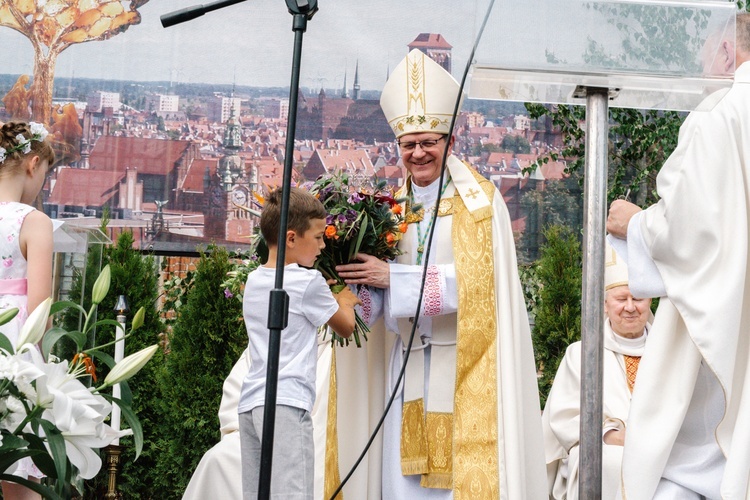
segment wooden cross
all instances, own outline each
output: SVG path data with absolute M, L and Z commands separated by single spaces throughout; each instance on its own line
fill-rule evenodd
M 467 195 L 469 197 L 473 199 L 476 199 L 476 196 L 480 193 L 479 191 L 472 188 L 468 190 Z

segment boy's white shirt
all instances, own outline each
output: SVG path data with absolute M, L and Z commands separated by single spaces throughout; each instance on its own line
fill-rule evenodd
M 319 271 L 302 268 L 295 263 L 285 266 L 283 287 L 289 296 L 289 309 L 288 324 L 281 334 L 277 404 L 296 407 L 311 412 L 315 398 L 317 343 L 317 327 L 326 323 L 338 310 L 338 304 Z M 269 331 L 267 325 L 269 294 L 275 283 L 275 269 L 261 267 L 249 274 L 243 299 L 243 312 L 249 340 L 250 370 L 243 380 L 238 410 L 242 414 L 264 404 Z

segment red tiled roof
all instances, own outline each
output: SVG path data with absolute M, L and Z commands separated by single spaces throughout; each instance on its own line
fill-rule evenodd
M 542 165 L 541 168 L 542 173 L 545 179 L 550 180 L 557 180 L 569 177 L 565 172 L 566 164 L 561 161 L 550 161 L 547 163 Z
M 215 175 L 218 163 L 217 159 L 210 160 L 204 159 L 199 160 L 194 160 L 188 170 L 182 186 L 183 191 L 203 192 L 203 180 L 206 168 L 209 167 L 211 176 Z
M 190 145 L 188 141 L 165 140 L 128 137 L 103 136 L 97 140 L 89 160 L 92 169 L 97 170 L 124 172 L 126 168 L 136 168 L 139 174 L 150 174 L 165 175 L 175 168 L 175 163 L 179 160 Z
M 377 178 L 382 179 L 390 179 L 388 178 L 396 179 L 404 177 L 404 173 L 402 168 L 397 166 L 392 166 L 388 165 L 379 169 L 375 174 Z
M 86 207 L 91 206 L 99 207 L 107 204 L 118 191 L 119 184 L 125 174 L 121 172 L 98 171 L 87 169 L 63 168 L 58 172 L 57 179 L 47 203 L 54 204 Z
M 452 47 L 440 34 L 426 33 L 420 33 L 417 37 L 409 46 L 410 48 L 419 47 L 438 48 L 451 49 Z

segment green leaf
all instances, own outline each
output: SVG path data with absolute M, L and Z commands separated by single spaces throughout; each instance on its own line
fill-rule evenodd
M 358 237 L 356 244 L 352 249 L 350 253 L 349 260 L 353 259 L 353 258 L 359 251 L 364 237 L 367 232 L 369 223 L 369 219 L 366 213 L 362 212 L 362 220 L 360 223 L 360 229 Z
M 0 333 L 0 349 L 2 349 L 12 354 L 15 353 L 15 349 L 14 349 L 12 344 L 8 338 L 4 334 Z
M 86 318 L 87 313 L 80 305 L 74 302 L 68 301 L 60 301 L 53 303 L 50 309 L 50 315 L 55 314 L 67 308 L 72 308 L 76 309 L 82 313 Z
M 97 350 L 93 350 L 87 353 L 92 357 L 97 359 L 105 363 L 110 369 L 116 364 L 114 358 L 110 355 L 104 352 Z
M 21 477 L 9 474 L 0 474 L 0 480 L 4 481 L 13 482 L 24 486 L 38 493 L 43 497 L 50 500 L 63 500 L 63 497 L 59 496 L 54 490 L 45 485 L 22 478 Z
M 44 443 L 44 440 L 35 434 L 31 433 L 23 433 L 24 437 L 29 441 L 29 449 L 38 451 L 38 453 L 32 457 L 34 463 L 46 476 L 54 478 L 56 474 L 55 464 Z
M 53 347 L 57 342 L 61 338 L 68 335 L 68 332 L 62 328 L 58 327 L 53 327 L 45 333 L 42 343 L 42 352 L 44 359 L 48 359 L 50 353 Z
M 45 419 L 40 419 L 40 423 L 45 433 L 49 447 L 50 452 L 55 464 L 55 468 L 57 475 L 58 482 L 61 480 L 68 483 L 69 477 L 65 474 L 68 470 L 68 461 L 64 439 L 61 433 L 53 423 Z
M 98 393 L 104 398 L 114 404 L 117 404 L 121 410 L 121 414 L 125 419 L 133 432 L 133 435 L 135 447 L 135 461 L 140 455 L 143 448 L 143 431 L 139 420 L 132 408 L 119 398 L 115 398 L 109 394 L 103 393 Z
M 108 325 L 113 326 L 117 329 L 123 330 L 121 325 L 115 320 L 109 319 L 105 319 L 103 320 L 97 321 L 96 323 L 91 326 L 91 328 L 96 328 L 94 327 Z M 123 333 L 125 333 L 124 330 Z

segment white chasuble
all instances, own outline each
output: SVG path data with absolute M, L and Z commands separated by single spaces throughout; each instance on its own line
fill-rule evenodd
M 750 229 L 750 62 L 737 67 L 733 88 L 709 96 L 687 119 L 681 129 L 677 148 L 663 166 L 656 181 L 660 201 L 632 220 L 628 231 L 640 231 L 647 256 L 653 260 L 662 278 L 668 299 L 660 302 L 647 349 L 639 369 L 639 381 L 634 391 L 624 452 L 622 497 L 631 500 L 651 499 L 666 468 L 672 463 L 683 461 L 676 444 L 689 442 L 690 437 L 680 430 L 699 416 L 689 414 L 713 409 L 697 407 L 693 394 L 699 392 L 700 372 L 707 371 L 715 381 L 714 391 L 723 401 L 716 430 L 707 434 L 726 460 L 725 466 L 711 468 L 709 473 L 719 475 L 721 499 L 748 499 L 750 478 L 750 325 L 750 275 L 748 271 L 748 244 Z M 632 240 L 628 237 L 628 254 L 639 252 Z M 715 397 L 704 393 L 699 399 L 709 402 Z
M 471 498 L 471 488 L 483 491 L 481 498 L 545 499 L 543 453 L 538 393 L 528 320 L 517 271 L 514 244 L 506 207 L 498 191 L 452 155 L 448 160 L 450 179 L 439 208 L 434 241 L 429 263 L 435 284 L 423 307 L 409 361 L 405 386 L 386 420 L 383 448 L 383 498 Z M 411 273 L 392 265 L 391 288 L 386 293 L 386 324 L 397 336 L 391 355 L 388 390 L 392 389 L 400 369 L 416 303 L 416 296 L 404 297 L 398 291 L 413 288 L 407 281 L 421 279 L 421 266 L 415 266 L 413 223 L 401 243 L 406 253 L 399 260 Z M 433 454 L 427 457 L 427 474 L 416 468 L 417 475 L 404 475 L 404 417 L 399 399 L 408 403 L 421 400 L 423 417 L 413 420 L 423 423 L 419 438 Z M 473 316 L 467 308 L 479 311 L 482 303 L 467 307 L 473 301 L 482 299 L 489 290 L 493 312 Z M 492 394 L 491 402 L 463 400 L 463 396 L 475 390 L 475 394 Z M 414 453 L 416 467 L 424 467 L 419 444 L 405 454 Z M 471 349 L 461 346 L 462 327 L 474 342 Z M 481 264 L 470 259 L 484 254 L 489 260 Z M 464 217 L 466 221 L 456 226 L 456 216 Z M 425 368 L 411 368 L 414 359 Z M 484 238 L 489 251 L 480 250 Z M 456 392 L 455 386 L 473 388 Z M 463 261 L 472 245 L 471 258 Z
M 579 340 L 568 347 L 559 367 L 547 400 L 542 418 L 550 497 L 556 500 L 573 500 L 578 498 L 580 435 L 581 346 Z M 645 334 L 637 339 L 624 339 L 615 335 L 607 318 L 604 322 L 603 391 L 603 434 L 612 429 L 626 429 L 631 397 L 627 374 L 625 356 L 639 357 L 643 354 L 646 338 Z M 612 500 L 618 492 L 623 446 L 602 444 L 602 498 Z

